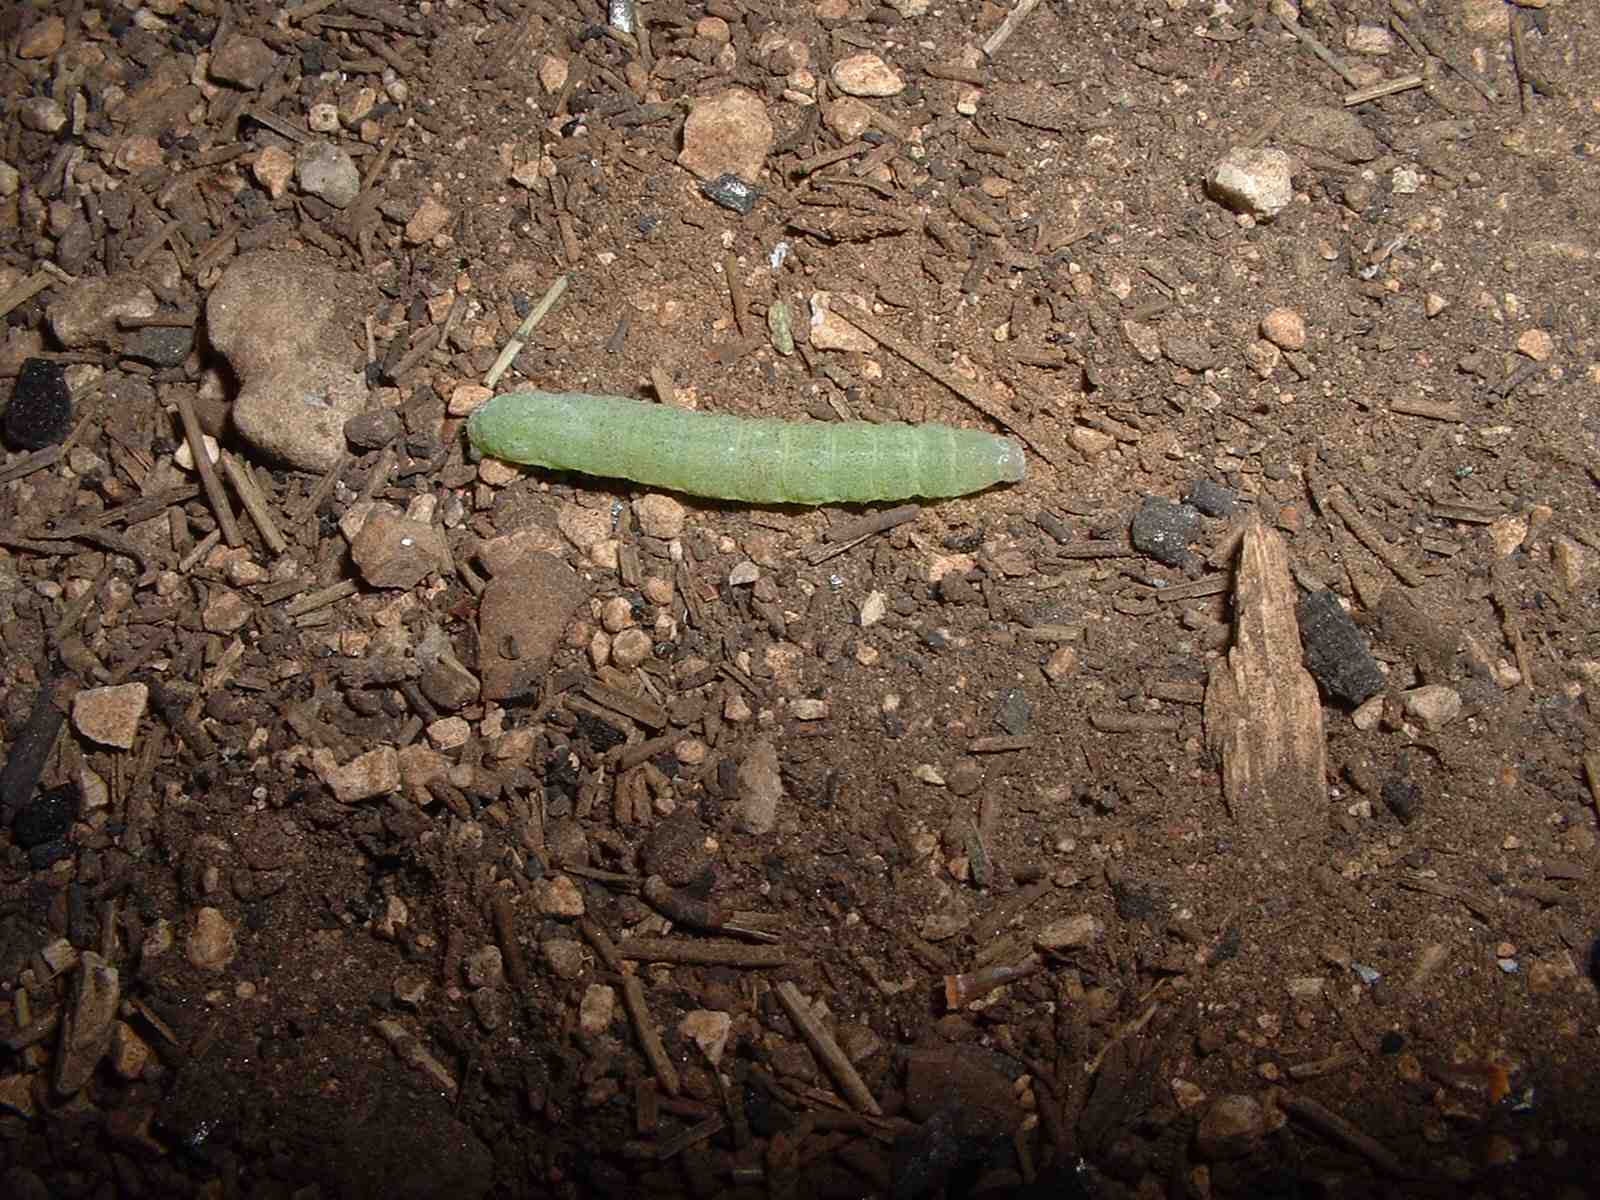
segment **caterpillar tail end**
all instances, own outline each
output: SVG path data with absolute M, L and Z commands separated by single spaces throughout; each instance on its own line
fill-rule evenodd
M 1026 476 L 1026 460 L 1023 445 L 1019 439 L 1012 437 L 999 438 L 1000 450 L 998 463 L 999 481 L 1010 483 L 1021 482 Z

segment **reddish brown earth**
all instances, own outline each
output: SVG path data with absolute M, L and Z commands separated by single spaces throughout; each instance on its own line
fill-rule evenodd
M 0 398 L 10 405 L 0 483 L 0 1191 L 9 1196 L 1588 1196 L 1598 1150 L 1597 1058 L 1600 312 L 1600 12 L 1581 0 L 1043 2 L 1015 19 L 992 3 L 640 4 L 642 39 L 608 32 L 597 0 L 427 4 L 35 1 L 0 15 Z M 938 421 L 1027 437 L 1026 481 L 911 509 L 755 507 L 473 459 L 460 420 L 489 390 L 539 386 L 798 420 Z M 288 362 L 343 383 L 358 415 L 303 471 L 281 461 L 307 424 L 258 431 L 238 390 Z M 751 120 L 721 151 L 755 157 L 757 202 L 743 215 L 706 197 L 693 118 L 734 86 Z M 1378 692 L 1360 710 L 1302 672 L 1294 608 L 1309 595 Z M 1269 219 L 1239 216 L 1207 188 L 1231 148 L 1287 153 L 1287 203 Z M 177 461 L 187 410 L 233 457 L 214 491 Z M 350 195 L 316 196 L 292 166 L 319 139 L 348 155 Z M 243 291 L 230 328 L 209 301 L 238 259 L 264 251 L 278 274 Z M 850 101 L 838 63 L 876 53 L 901 89 Z M 566 288 L 491 386 L 496 357 L 559 278 Z M 1163 562 L 1130 529 L 1141 512 L 1185 526 Z M 801 345 L 779 354 L 768 313 L 783 304 Z M 811 328 L 815 292 L 844 316 Z

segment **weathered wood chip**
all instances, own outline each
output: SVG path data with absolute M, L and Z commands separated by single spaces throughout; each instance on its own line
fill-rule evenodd
M 1235 641 L 1225 660 L 1213 668 L 1206 692 L 1203 713 L 1208 746 L 1222 756 L 1224 790 L 1231 813 L 1251 836 L 1263 842 L 1281 842 L 1318 834 L 1325 828 L 1328 803 L 1322 711 L 1315 683 L 1303 665 L 1296 611 L 1296 595 L 1283 538 L 1253 518 L 1242 537 L 1235 589 Z

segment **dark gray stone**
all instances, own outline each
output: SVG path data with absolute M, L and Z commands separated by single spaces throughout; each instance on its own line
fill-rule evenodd
M 1325 590 L 1307 596 L 1300 602 L 1297 612 L 1305 665 L 1328 695 L 1357 706 L 1386 687 L 1386 679 L 1372 655 L 1366 638 L 1331 591 Z
M 1133 519 L 1130 535 L 1134 548 L 1168 566 L 1183 567 L 1190 561 L 1189 546 L 1199 531 L 1200 513 L 1190 505 L 1175 503 L 1162 497 L 1148 496 Z

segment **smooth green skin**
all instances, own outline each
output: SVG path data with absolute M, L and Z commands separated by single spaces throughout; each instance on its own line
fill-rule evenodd
M 943 425 L 793 422 L 696 412 L 614 396 L 530 391 L 497 395 L 473 412 L 466 427 L 472 444 L 483 454 L 522 464 L 632 480 L 636 483 L 696 495 L 757 503 L 822 504 L 961 495 L 1024 478 L 1025 457 L 1017 439 Z

